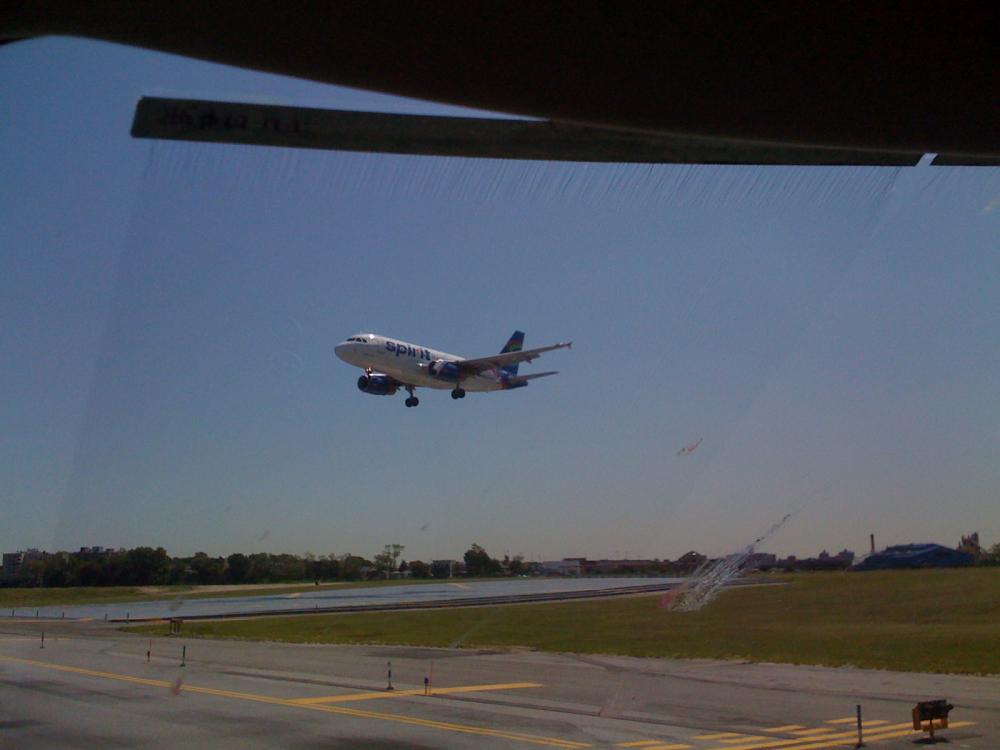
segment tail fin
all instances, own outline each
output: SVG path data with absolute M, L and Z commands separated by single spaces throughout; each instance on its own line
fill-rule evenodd
M 504 353 L 520 351 L 523 345 L 524 335 L 524 331 L 515 331 L 502 349 L 500 353 Z M 518 371 L 518 363 L 502 368 L 504 372 L 510 375 L 516 375 Z

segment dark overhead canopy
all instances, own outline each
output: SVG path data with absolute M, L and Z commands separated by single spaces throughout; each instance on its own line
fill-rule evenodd
M 9 4 L 0 20 L 0 35 L 11 38 L 64 34 L 98 38 L 272 72 L 420 98 L 597 127 L 776 144 L 948 155 L 953 162 L 982 162 L 999 157 L 1000 73 L 997 57 L 999 20 L 996 2 L 862 3 L 682 1 L 638 4 L 421 2 L 321 2 L 291 5 L 257 0 L 216 4 L 178 0 L 141 3 L 41 1 Z
M 539 120 L 451 117 L 361 112 L 259 104 L 143 97 L 138 103 L 131 132 L 134 137 L 188 141 L 422 155 L 594 162 L 722 164 L 915 166 L 922 153 L 871 151 L 753 143 L 601 128 Z

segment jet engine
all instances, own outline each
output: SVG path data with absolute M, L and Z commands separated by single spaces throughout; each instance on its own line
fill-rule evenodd
M 459 382 L 459 367 L 453 362 L 438 359 L 432 362 L 428 365 L 428 369 L 431 375 L 441 380 L 452 382 Z
M 371 375 L 362 375 L 357 382 L 357 386 L 362 392 L 374 395 L 391 395 L 395 394 L 399 387 L 399 383 L 387 375 L 375 373 Z

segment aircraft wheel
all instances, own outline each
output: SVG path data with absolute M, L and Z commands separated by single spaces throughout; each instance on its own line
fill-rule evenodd
M 461 388 L 455 388 L 451 393 L 452 399 L 460 399 L 465 397 L 465 390 Z
M 410 407 L 416 407 L 419 403 L 419 399 L 411 396 L 405 400 L 405 406 L 409 408 Z

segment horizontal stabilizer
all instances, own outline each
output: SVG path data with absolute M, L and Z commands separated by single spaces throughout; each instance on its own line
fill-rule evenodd
M 512 383 L 522 382 L 530 380 L 553 375 L 558 374 L 558 371 L 550 371 L 548 372 L 535 373 L 527 375 L 520 375 L 509 379 Z

